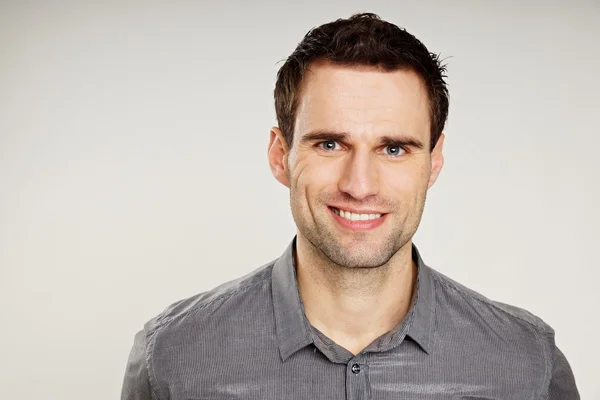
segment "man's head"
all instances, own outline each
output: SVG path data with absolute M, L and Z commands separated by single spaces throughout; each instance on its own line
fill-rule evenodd
M 443 164 L 442 148 L 444 139 L 442 132 L 448 114 L 448 95 L 444 77 L 445 69 L 434 54 L 412 35 L 372 14 L 359 14 L 348 19 L 335 21 L 311 30 L 280 69 L 275 89 L 275 104 L 279 128 L 272 128 L 269 149 L 269 160 L 274 176 L 289 188 L 292 213 L 298 228 L 298 234 L 332 262 L 345 267 L 375 267 L 385 264 L 396 252 L 410 241 L 420 222 L 427 191 L 435 181 Z M 344 211 L 355 211 L 358 216 Z

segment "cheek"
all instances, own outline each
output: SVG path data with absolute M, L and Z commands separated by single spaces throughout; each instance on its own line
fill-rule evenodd
M 339 163 L 329 162 L 321 162 L 317 159 L 311 160 L 311 157 L 307 157 L 297 163 L 293 170 L 293 186 L 296 190 L 310 194 L 315 195 L 323 191 L 327 191 L 337 187 L 337 180 L 341 172 Z
M 395 199 L 400 202 L 404 202 L 421 197 L 422 193 L 428 182 L 426 172 L 421 167 L 415 166 L 405 167 L 403 168 L 395 168 L 384 171 L 384 179 L 381 180 L 383 192 L 388 196 Z

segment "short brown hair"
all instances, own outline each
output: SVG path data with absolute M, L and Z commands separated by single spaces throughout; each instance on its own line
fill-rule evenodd
M 431 122 L 431 134 L 430 151 L 434 148 L 444 128 L 448 113 L 449 103 L 447 86 L 445 80 L 446 66 L 441 64 L 438 55 L 429 52 L 422 42 L 404 29 L 381 19 L 378 15 L 371 13 L 354 14 L 349 19 L 339 19 L 310 30 L 278 71 L 274 94 L 276 115 L 279 126 L 289 147 L 293 143 L 294 128 L 301 82 L 305 72 L 312 62 L 323 60 L 344 66 L 375 66 L 388 71 L 402 69 L 412 70 L 421 77 L 429 95 Z

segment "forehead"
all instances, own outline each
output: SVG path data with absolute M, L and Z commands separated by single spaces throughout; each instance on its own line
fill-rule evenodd
M 295 141 L 306 133 L 316 130 L 325 130 L 349 132 L 354 136 L 374 136 L 400 133 L 417 137 L 428 144 L 430 121 L 429 107 L 427 91 L 421 79 L 415 72 L 408 70 L 385 71 L 374 67 L 350 67 L 321 62 L 311 65 L 304 76 L 300 90 L 295 126 Z

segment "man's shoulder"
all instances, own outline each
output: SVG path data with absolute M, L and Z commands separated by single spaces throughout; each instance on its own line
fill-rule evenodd
M 270 293 L 271 274 L 275 259 L 238 278 L 223 283 L 211 289 L 180 300 L 171 304 L 160 313 L 145 323 L 144 328 L 148 336 L 156 336 L 159 332 L 184 330 L 188 327 L 193 326 L 200 330 L 202 324 L 209 318 L 221 320 L 223 318 L 235 318 L 236 307 L 227 306 L 227 303 L 234 303 L 245 304 L 248 297 L 257 298 L 255 295 L 257 291 L 261 292 L 261 296 L 266 300 Z
M 464 285 L 434 269 L 431 269 L 434 280 L 437 284 L 436 286 L 447 296 L 458 298 L 461 303 L 470 305 L 479 309 L 486 310 L 486 313 L 479 313 L 477 317 L 492 319 L 500 323 L 508 323 L 502 326 L 509 328 L 521 328 L 535 332 L 541 335 L 551 335 L 555 332 L 552 327 L 546 323 L 543 319 L 526 309 L 518 306 L 491 299 L 483 294 Z

